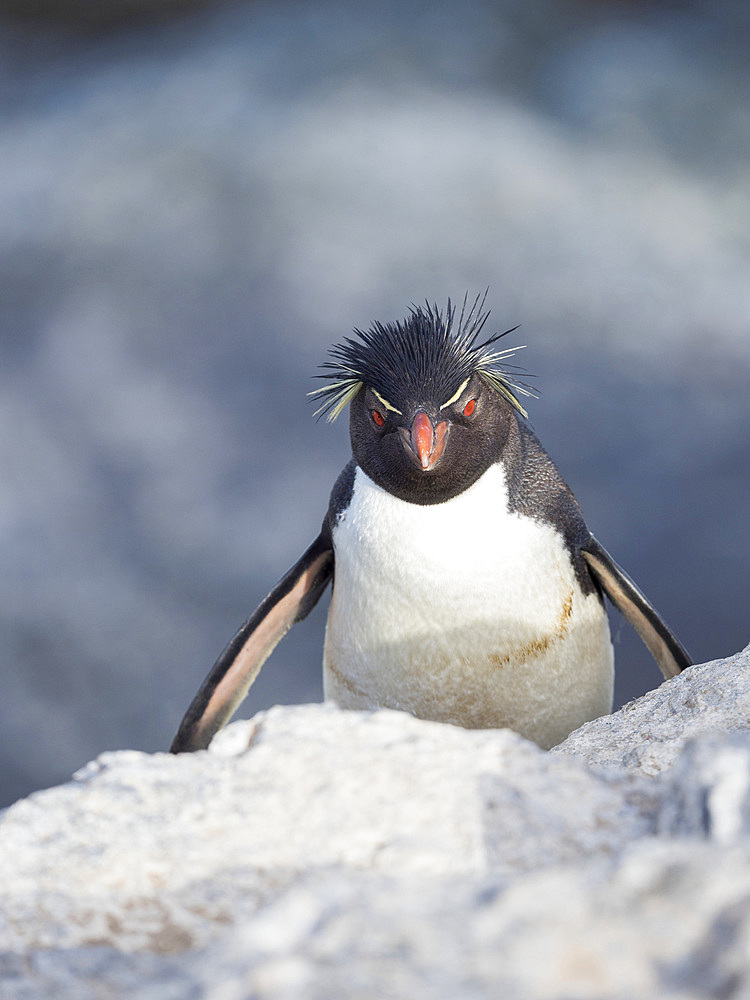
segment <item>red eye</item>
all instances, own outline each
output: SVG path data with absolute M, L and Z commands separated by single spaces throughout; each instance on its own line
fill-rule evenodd
M 373 421 L 377 427 L 381 427 L 385 424 L 385 419 L 381 413 L 376 409 L 371 409 L 371 416 Z
M 476 399 L 471 399 L 466 405 L 463 410 L 464 416 L 469 417 L 474 413 L 476 406 Z

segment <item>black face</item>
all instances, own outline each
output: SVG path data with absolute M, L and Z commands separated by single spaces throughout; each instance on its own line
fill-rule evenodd
M 386 399 L 364 386 L 351 402 L 350 425 L 353 455 L 357 463 L 372 480 L 390 493 L 405 501 L 420 504 L 437 504 L 458 495 L 470 486 L 498 459 L 507 440 L 511 424 L 516 418 L 511 406 L 475 373 L 459 394 L 449 399 Z

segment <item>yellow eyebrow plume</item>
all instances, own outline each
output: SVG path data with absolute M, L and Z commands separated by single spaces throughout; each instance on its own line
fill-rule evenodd
M 440 410 L 441 410 L 451 405 L 457 401 L 463 393 L 467 386 L 470 380 L 468 377 L 461 385 L 455 394 L 448 400 L 440 406 Z
M 378 392 L 371 388 L 372 393 L 378 399 L 385 409 L 395 413 L 399 415 L 403 415 L 401 411 L 396 408 L 382 397 Z

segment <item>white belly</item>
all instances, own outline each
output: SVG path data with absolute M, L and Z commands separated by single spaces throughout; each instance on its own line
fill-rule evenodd
M 468 491 L 440 505 L 411 505 L 386 493 L 357 468 L 353 500 L 334 530 L 335 576 L 324 651 L 324 694 L 346 708 L 391 707 L 421 717 L 476 728 L 510 727 L 546 748 L 555 745 L 580 724 L 612 710 L 613 656 L 606 614 L 596 594 L 582 594 L 560 533 L 548 525 L 507 510 L 503 467 L 495 464 Z

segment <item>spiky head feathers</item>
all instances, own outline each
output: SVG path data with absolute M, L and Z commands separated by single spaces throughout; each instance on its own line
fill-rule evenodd
M 334 421 L 364 385 L 370 388 L 387 408 L 400 413 L 399 405 L 418 403 L 426 398 L 439 399 L 443 404 L 459 394 L 470 378 L 476 373 L 525 417 L 526 413 L 517 395 L 533 396 L 534 392 L 516 376 L 519 369 L 506 363 L 521 347 L 497 351 L 493 345 L 510 330 L 495 335 L 480 344 L 476 343 L 489 315 L 484 308 L 485 297 L 478 297 L 467 311 L 466 298 L 457 320 L 456 311 L 449 298 L 444 314 L 436 305 L 412 306 L 409 315 L 402 321 L 384 324 L 376 321 L 367 331 L 354 330 L 355 338 L 347 338 L 328 352 L 333 360 L 322 365 L 327 373 L 317 376 L 328 383 L 309 394 L 323 402 L 315 415 L 326 413 L 329 421 Z

